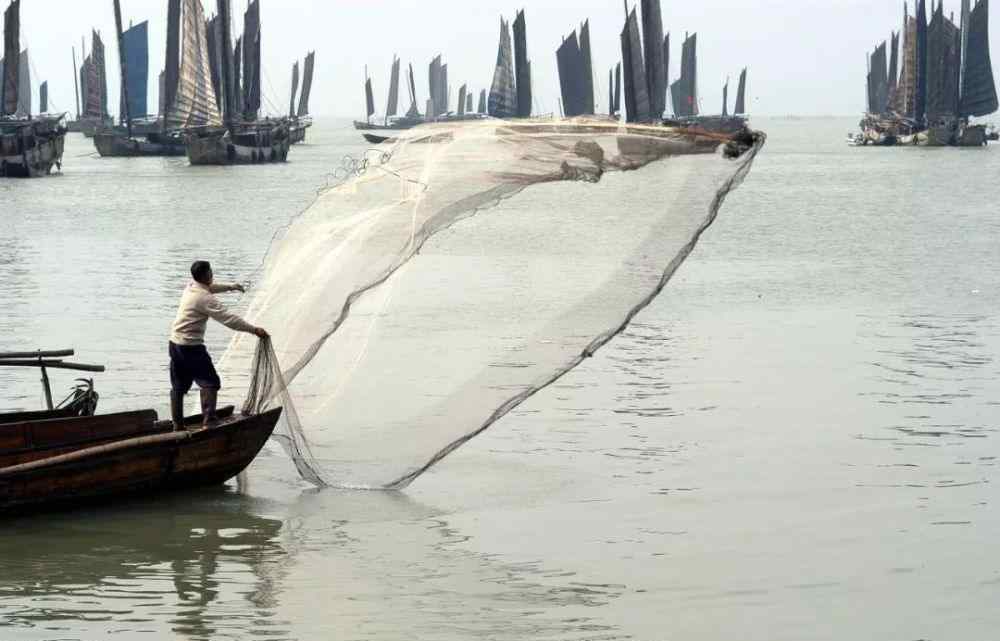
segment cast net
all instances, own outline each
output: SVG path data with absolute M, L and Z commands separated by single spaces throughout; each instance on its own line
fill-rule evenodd
M 400 489 L 530 397 L 562 377 L 618 334 L 662 289 L 715 218 L 725 196 L 744 179 L 764 141 L 763 134 L 724 136 L 649 126 L 626 126 L 595 119 L 549 122 L 492 120 L 422 126 L 368 154 L 353 177 L 321 195 L 273 246 L 248 311 L 248 319 L 272 332 L 274 352 L 245 334 L 235 338 L 222 364 L 230 377 L 253 369 L 270 371 L 268 389 L 254 400 L 255 408 L 283 404 L 286 412 L 276 435 L 304 477 L 317 485 Z

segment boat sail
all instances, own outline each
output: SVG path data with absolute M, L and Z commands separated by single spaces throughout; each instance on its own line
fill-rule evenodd
M 364 87 L 366 99 L 366 110 L 368 122 L 371 120 L 371 116 L 375 114 L 375 105 L 372 85 L 370 77 L 367 77 L 367 70 L 366 72 L 366 78 Z
M 303 80 L 298 109 L 297 114 L 298 118 L 304 118 L 310 114 L 309 104 L 311 96 L 311 92 L 313 83 L 315 62 L 315 52 L 309 52 L 305 58 Z
M 627 122 L 647 122 L 651 116 L 651 112 L 643 52 L 636 11 L 634 7 L 628 15 L 621 36 L 622 56 L 623 62 L 626 117 Z
M 728 117 L 728 95 L 729 83 L 728 78 L 723 88 L 723 97 L 722 114 L 723 118 Z
M 662 12 L 659 0 L 642 0 L 642 25 L 647 90 L 650 104 L 650 117 L 655 120 L 662 118 L 666 109 L 666 62 L 664 58 Z
M 989 46 L 989 0 L 980 0 L 969 14 L 966 53 L 964 64 L 964 74 L 962 78 L 959 112 L 963 117 L 980 117 L 992 114 L 1000 108 L 991 61 Z
M 290 119 L 296 117 L 296 101 L 300 80 L 299 62 L 297 61 L 293 63 L 292 74 L 292 86 L 290 98 L 289 115 Z
M 744 68 L 741 72 L 738 85 L 737 94 L 734 110 L 734 115 L 741 116 L 746 115 L 745 97 L 746 99 L 747 68 Z
M 39 114 L 47 114 L 49 110 L 48 97 L 48 81 L 43 81 L 39 88 L 39 101 L 40 105 L 39 110 Z
M 531 64 L 528 58 L 527 49 L 526 24 L 524 10 L 517 12 L 513 25 L 514 39 L 514 54 L 517 102 L 517 118 L 531 118 L 533 99 L 532 97 Z
M 146 118 L 149 114 L 147 99 L 148 92 L 149 62 L 148 22 L 144 21 L 131 27 L 122 34 L 122 46 L 127 62 L 127 76 L 122 88 L 122 97 L 121 114 L 128 113 L 132 120 Z M 128 104 L 126 110 L 125 99 L 126 87 L 128 96 Z
M 54 167 L 61 167 L 66 129 L 62 123 L 63 115 L 32 117 L 30 113 L 30 77 L 22 73 L 20 0 L 12 0 L 4 12 L 4 42 L 3 59 L 8 62 L 0 68 L 0 177 L 34 177 L 48 175 Z M 23 59 L 26 66 L 28 61 L 25 53 Z M 44 99 L 47 103 L 47 84 Z M 25 90 L 25 78 L 29 83 Z M 19 113 L 26 108 L 28 113 Z
M 568 117 L 595 114 L 594 97 L 589 30 L 589 21 L 581 25 L 579 41 L 575 30 L 566 38 L 556 51 L 564 115 Z
M 251 122 L 257 120 L 261 106 L 261 38 L 260 7 L 259 0 L 252 0 L 249 5 L 244 15 L 244 31 L 242 40 L 243 48 L 243 77 L 244 121 Z
M 167 78 L 168 106 L 165 119 L 165 127 L 170 130 L 209 126 L 221 126 L 223 122 L 211 81 L 211 71 L 204 15 L 200 0 L 181 0 L 177 3 L 181 18 L 178 22 L 179 32 L 168 32 L 168 43 L 176 41 L 180 57 L 178 66 L 174 68 L 168 54 L 168 69 Z M 176 77 L 175 83 L 169 82 Z M 168 52 L 172 46 L 168 44 Z
M 692 34 L 685 37 L 682 47 L 681 72 L 680 78 L 670 86 L 673 103 L 673 109 L 676 116 L 681 117 L 693 117 L 698 115 L 697 78 L 697 34 Z
M 386 114 L 386 122 L 391 117 L 396 116 L 398 111 L 399 95 L 400 69 L 400 59 L 394 55 L 392 65 L 390 71 L 390 86 L 387 101 Z
M 489 95 L 488 108 L 489 115 L 498 118 L 512 118 L 518 115 L 511 37 L 509 25 L 505 19 L 501 18 L 500 41 L 493 80 Z

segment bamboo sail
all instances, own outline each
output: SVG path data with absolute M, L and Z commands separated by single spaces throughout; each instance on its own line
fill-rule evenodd
M 568 117 L 595 114 L 595 106 L 590 47 L 589 20 L 580 27 L 580 40 L 574 30 L 563 42 L 556 53 L 564 115 Z
M 627 16 L 624 29 L 621 34 L 621 41 L 623 62 L 626 117 L 627 122 L 645 122 L 650 119 L 651 111 L 638 19 L 635 8 Z
M 642 24 L 647 92 L 649 96 L 650 110 L 649 116 L 653 119 L 661 119 L 666 109 L 666 75 L 663 44 L 664 38 L 660 0 L 642 0 Z
M 495 70 L 488 102 L 488 114 L 497 118 L 512 118 L 517 116 L 517 95 L 515 89 L 515 83 L 511 37 L 509 24 L 501 17 L 500 40 Z
M 366 106 L 366 117 L 370 122 L 371 116 L 375 114 L 375 108 L 373 90 L 370 76 L 366 78 L 364 88 L 365 92 Z
M 294 118 L 296 114 L 295 104 L 299 86 L 300 79 L 299 62 L 297 61 L 293 64 L 292 73 L 292 85 L 289 110 L 289 117 Z
M 415 78 L 412 64 L 408 64 L 408 89 L 410 97 L 410 107 L 406 115 L 409 118 L 419 118 L 421 115 L 419 110 L 415 84 Z
M 747 71 L 745 67 L 741 72 L 737 91 L 737 95 L 734 110 L 734 115 L 741 116 L 746 114 L 746 105 L 745 101 L 746 95 Z
M 299 105 L 297 115 L 300 117 L 304 117 L 310 114 L 309 102 L 311 97 L 311 91 L 313 83 L 315 62 L 315 52 L 310 52 L 306 57 L 305 61 L 303 79 Z
M 261 62 L 261 33 L 259 0 L 252 0 L 244 15 L 243 52 L 243 66 L 244 120 L 251 122 L 257 120 L 261 106 L 261 81 L 262 77 Z
M 127 74 L 121 87 L 120 114 L 128 113 L 131 119 L 144 117 L 149 114 L 147 98 L 149 69 L 148 22 L 144 21 L 123 32 L 121 38 L 121 47 L 127 64 L 126 68 Z M 126 102 L 126 92 L 128 97 Z
M 971 11 L 968 22 L 967 55 L 961 89 L 960 113 L 964 116 L 982 117 L 996 112 L 998 108 L 998 97 L 992 67 L 989 46 L 989 0 L 980 0 Z
M 394 56 L 393 62 L 390 72 L 390 85 L 385 115 L 387 119 L 397 115 L 398 111 L 399 95 L 400 69 L 400 61 L 398 57 Z
M 690 117 L 697 116 L 699 112 L 697 88 L 697 34 L 692 34 L 686 37 L 682 46 L 681 74 L 679 79 L 671 85 L 671 93 L 675 115 L 682 117 Z
M 205 20 L 200 0 L 181 0 L 178 8 L 182 8 L 178 34 L 168 33 L 168 42 L 176 37 L 180 56 L 179 65 L 176 74 L 176 87 L 168 87 L 168 95 L 173 98 L 167 108 L 165 123 L 166 129 L 182 129 L 206 126 L 221 126 L 223 121 L 212 84 Z M 171 62 L 169 55 L 171 47 L 168 43 L 168 70 Z
M 20 52 L 20 0 L 13 0 L 4 13 L 4 53 L 1 73 L 2 79 L 2 86 L 0 86 L 0 117 L 7 116 L 13 116 L 18 112 L 20 87 L 19 78 L 20 67 L 18 63 Z
M 532 102 L 531 62 L 528 58 L 525 14 L 523 10 L 517 13 L 513 26 L 514 38 L 514 54 L 517 103 L 517 118 L 529 118 L 532 113 Z
M 223 102 L 224 91 L 222 85 L 222 62 L 224 57 L 222 53 L 222 45 L 221 30 L 219 16 L 215 15 L 212 19 L 208 20 L 206 24 L 206 30 L 208 46 L 212 85 L 216 98 L 216 103 L 221 113 L 224 108 Z

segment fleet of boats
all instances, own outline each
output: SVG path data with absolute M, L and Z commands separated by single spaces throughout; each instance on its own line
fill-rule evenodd
M 926 0 L 917 0 L 915 15 L 910 15 L 908 5 L 904 4 L 904 19 L 902 31 L 892 33 L 890 39 L 879 44 L 868 57 L 866 92 L 867 99 L 866 112 L 860 124 L 861 133 L 849 137 L 848 144 L 885 146 L 902 145 L 981 147 L 996 137 L 986 124 L 973 120 L 995 113 L 999 107 L 989 48 L 989 0 L 978 0 L 973 7 L 970 0 L 962 0 L 959 25 L 952 13 L 946 17 L 942 0 L 935 7 L 932 2 L 929 21 Z
M 607 117 L 637 123 L 731 134 L 746 129 L 747 69 L 741 71 L 734 111 L 729 111 L 727 82 L 720 114 L 701 115 L 698 95 L 697 34 L 686 34 L 682 47 L 680 78 L 671 83 L 669 78 L 670 56 L 670 33 L 664 33 L 660 0 L 642 0 L 641 7 L 626 8 L 626 21 L 621 37 L 622 61 L 609 71 Z M 378 119 L 372 81 L 366 69 L 364 87 L 366 118 L 354 123 L 368 141 L 376 143 L 391 139 L 391 132 L 412 128 L 424 123 L 484 118 L 521 119 L 539 116 L 533 96 L 532 69 L 528 53 L 527 22 L 524 10 L 517 13 L 512 23 L 502 17 L 494 72 L 489 90 L 481 89 L 476 109 L 473 109 L 474 94 L 465 83 L 460 87 L 454 109 L 447 77 L 448 68 L 439 55 L 431 61 L 428 72 L 430 93 L 424 114 L 419 111 L 411 64 L 409 70 L 410 110 L 403 116 L 396 116 L 399 81 L 399 60 L 395 57 L 390 74 L 387 110 L 384 117 Z M 559 79 L 561 117 L 598 116 L 589 20 L 564 38 L 555 50 Z M 371 132 L 385 129 L 383 136 Z M 623 90 L 626 104 L 622 110 Z

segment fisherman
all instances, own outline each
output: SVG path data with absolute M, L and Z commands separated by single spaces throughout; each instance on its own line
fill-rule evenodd
M 268 333 L 263 329 L 252 325 L 226 308 L 214 295 L 229 292 L 246 292 L 241 284 L 215 284 L 211 264 L 206 261 L 196 261 L 191 268 L 192 281 L 183 292 L 169 342 L 171 390 L 171 416 L 175 432 L 183 430 L 185 425 L 184 398 L 196 381 L 200 389 L 202 413 L 205 425 L 217 420 L 216 411 L 218 393 L 221 388 L 221 380 L 204 344 L 204 337 L 209 317 L 235 331 L 253 334 L 261 338 L 269 338 Z

